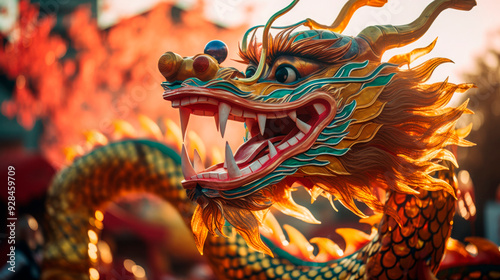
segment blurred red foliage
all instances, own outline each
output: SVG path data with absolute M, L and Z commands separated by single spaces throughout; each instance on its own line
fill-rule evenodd
M 21 0 L 18 25 L 0 49 L 0 71 L 16 82 L 12 99 L 1 104 L 1 112 L 8 117 L 17 119 L 20 124 L 27 129 L 32 128 L 36 119 L 41 119 L 44 125 L 44 132 L 40 147 L 51 162 L 58 166 L 64 163 L 62 148 L 83 142 L 82 131 L 96 129 L 106 133 L 111 133 L 113 120 L 121 119 L 137 125 L 137 114 L 144 114 L 158 123 L 162 116 L 178 121 L 177 113 L 163 100 L 160 84 L 163 80 L 156 67 L 158 58 L 166 51 L 172 51 L 187 56 L 203 52 L 204 45 L 215 38 L 227 43 L 232 56 L 236 53 L 238 40 L 245 30 L 245 26 L 228 29 L 221 28 L 203 18 L 203 3 L 197 4 L 194 8 L 180 13 L 180 19 L 177 23 L 171 16 L 173 3 L 161 3 L 145 14 L 126 19 L 106 30 L 101 30 L 87 7 L 80 8 L 64 20 L 67 37 L 51 32 L 55 22 L 53 15 L 39 18 L 38 7 Z M 224 66 L 236 66 L 235 61 L 227 60 Z M 69 48 L 76 50 L 76 54 L 68 53 Z

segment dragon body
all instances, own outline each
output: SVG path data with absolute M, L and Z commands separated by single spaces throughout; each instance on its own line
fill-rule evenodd
M 379 61 L 385 50 L 409 44 L 422 36 L 440 12 L 447 8 L 470 10 L 476 2 L 465 0 L 436 0 L 429 5 L 418 19 L 406 26 L 370 26 L 353 38 L 340 34 L 356 9 L 364 5 L 383 6 L 384 1 L 349 1 L 331 26 L 322 25 L 310 19 L 285 27 L 275 36 L 269 34 L 273 21 L 293 7 L 297 1 L 273 16 L 266 25 L 249 29 L 243 40 L 240 55 L 247 68 L 245 72 L 219 66 L 225 58 L 224 50 L 207 48 L 205 53 L 188 58 L 168 51 L 159 59 L 159 69 L 165 77 L 163 97 L 180 110 L 182 135 L 192 114 L 214 117 L 219 131 L 224 135 L 227 119 L 246 123 L 246 141 L 234 154 L 227 144 L 225 162 L 206 168 L 197 153 L 191 161 L 184 145 L 180 156 L 161 144 L 143 140 L 124 141 L 100 148 L 77 160 L 57 176 L 51 189 L 48 204 L 48 239 L 44 256 L 44 279 L 65 279 L 68 268 L 76 274 L 71 279 L 87 279 L 96 273 L 89 231 L 99 234 L 100 226 L 94 217 L 96 211 L 105 209 L 107 203 L 126 193 L 143 192 L 155 194 L 176 206 L 193 232 L 198 250 L 206 256 L 219 279 L 433 279 L 438 270 L 451 231 L 457 188 L 454 177 L 455 157 L 447 147 L 472 145 L 464 139 L 469 129 L 456 130 L 454 126 L 458 118 L 467 111 L 467 102 L 455 108 L 445 107 L 454 94 L 469 89 L 472 85 L 447 83 L 426 84 L 435 68 L 449 60 L 436 57 L 408 70 L 400 67 L 431 51 L 433 45 L 391 58 L 388 63 Z M 291 192 L 298 187 L 306 188 L 313 200 L 321 196 L 341 204 L 362 218 L 368 218 L 353 201 L 363 202 L 376 215 L 368 219 L 374 227 L 372 235 L 343 230 L 343 237 L 359 236 L 343 250 L 327 238 L 314 238 L 309 241 L 317 245 L 317 253 L 307 239 L 295 230 L 286 227 L 289 242 L 270 210 L 279 211 L 310 223 L 319 223 L 306 207 L 295 204 Z M 262 42 L 256 42 L 255 33 L 260 28 L 264 29 Z M 494 278 L 497 272 L 486 272 L 478 276 Z M 461 279 L 459 275 L 441 274 L 445 278 Z M 302 25 L 311 30 L 296 31 Z
M 128 194 L 147 193 L 153 194 L 171 203 L 179 209 L 186 221 L 190 220 L 194 208 L 179 183 L 182 177 L 180 166 L 180 159 L 177 153 L 162 144 L 144 140 L 134 140 L 114 143 L 99 149 L 77 160 L 68 168 L 59 173 L 55 179 L 50 190 L 47 205 L 47 213 L 49 217 L 45 226 L 46 236 L 43 267 L 44 272 L 43 279 L 89 279 L 89 269 L 96 266 L 97 258 L 95 246 L 98 240 L 91 241 L 89 236 L 100 232 L 102 228 L 102 217 L 96 217 L 96 211 L 105 209 L 108 203 Z

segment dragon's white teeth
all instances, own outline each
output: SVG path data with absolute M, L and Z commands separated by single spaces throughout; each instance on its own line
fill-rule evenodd
M 259 128 L 262 136 L 263 134 L 264 136 L 265 129 L 267 118 L 268 117 L 264 114 L 259 114 L 258 113 L 257 118 L 259 124 Z
M 218 103 L 218 101 L 212 98 L 207 98 L 207 102 L 208 104 L 217 105 Z
M 289 146 L 288 142 L 286 142 L 278 146 L 278 149 L 283 150 L 289 147 L 290 145 Z
M 290 138 L 287 142 L 289 145 L 289 146 L 293 146 L 298 143 L 298 139 L 295 137 Z
M 294 136 L 299 140 L 300 140 L 306 135 L 304 133 L 300 132 Z
M 321 115 L 326 109 L 326 108 L 323 104 L 317 103 L 313 105 L 313 106 L 318 114 L 319 115 Z
M 262 164 L 257 160 L 255 161 L 251 164 L 250 165 L 249 167 L 252 172 L 256 172 L 257 170 L 261 168 Z
M 244 111 L 243 113 L 243 117 L 246 118 L 256 118 L 256 114 L 252 112 L 248 111 Z
M 190 104 L 190 99 L 191 98 L 187 97 L 182 99 L 180 104 L 181 106 L 185 106 Z
M 292 111 L 288 113 L 288 116 L 294 121 L 296 121 L 297 120 L 296 111 Z
M 181 107 L 182 108 L 179 108 L 180 119 L 182 135 L 184 141 L 186 129 L 188 125 L 191 112 L 189 109 Z
M 239 168 L 236 163 L 231 149 L 228 143 L 229 142 L 226 142 L 225 153 L 225 165 L 227 169 L 229 178 L 236 178 L 241 176 L 242 174 Z
M 305 134 L 307 134 L 311 128 L 311 126 L 297 118 L 295 122 L 296 122 L 296 124 L 299 129 L 300 130 Z
M 241 171 L 241 175 L 247 175 L 252 173 L 252 171 L 249 166 L 246 167 L 240 170 Z
M 199 173 L 204 170 L 204 165 L 200 156 L 197 150 L 195 148 L 194 151 L 194 156 L 193 163 L 194 169 L 196 173 Z
M 186 149 L 184 145 L 182 145 L 181 156 L 181 168 L 185 179 L 190 179 L 194 176 L 196 176 L 196 173 L 192 165 L 188 155 Z
M 242 117 L 243 115 L 243 110 L 238 108 L 232 107 L 231 110 L 231 115 L 238 117 Z
M 269 155 L 266 155 L 262 156 L 262 157 L 258 159 L 258 162 L 262 165 L 266 163 L 270 158 L 270 156 Z
M 219 105 L 218 116 L 219 114 L 219 121 L 221 136 L 224 137 L 227 121 L 231 110 L 231 106 L 225 103 L 221 102 Z
M 219 180 L 227 180 L 228 178 L 228 174 L 225 172 L 220 173 L 218 174 Z
M 276 154 L 277 156 L 277 151 L 274 145 L 268 140 L 267 142 L 268 144 L 269 154 L 272 159 Z

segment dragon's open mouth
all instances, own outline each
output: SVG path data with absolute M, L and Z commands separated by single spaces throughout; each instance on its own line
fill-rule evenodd
M 214 117 L 221 135 L 224 136 L 227 120 L 245 122 L 251 138 L 238 148 L 233 156 L 230 146 L 226 144 L 225 162 L 217 164 L 205 169 L 195 157 L 193 166 L 184 148 L 182 155 L 182 168 L 185 178 L 182 185 L 186 188 L 193 188 L 199 185 L 205 188 L 220 190 L 229 190 L 242 186 L 262 177 L 271 172 L 285 160 L 293 156 L 306 151 L 312 146 L 321 131 L 332 119 L 336 113 L 336 102 L 328 93 L 318 92 L 295 101 L 286 103 L 267 103 L 255 101 L 239 97 L 225 91 L 201 88 L 184 87 L 164 93 L 164 99 L 171 101 L 174 108 L 178 108 L 180 112 L 182 131 L 183 135 L 191 114 Z

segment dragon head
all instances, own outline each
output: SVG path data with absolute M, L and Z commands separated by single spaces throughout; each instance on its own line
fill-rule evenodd
M 444 168 L 438 160 L 455 161 L 455 157 L 445 147 L 449 145 L 470 145 L 454 127 L 454 123 L 466 110 L 466 103 L 456 108 L 444 108 L 454 93 L 467 90 L 471 85 L 457 85 L 446 82 L 435 84 L 424 84 L 437 66 L 450 60 L 439 58 L 431 59 L 416 67 L 408 69 L 400 67 L 431 51 L 433 45 L 391 58 L 388 62 L 381 62 L 381 55 L 388 49 L 409 44 L 423 35 L 437 14 L 446 7 L 465 10 L 472 8 L 474 1 L 437 0 L 432 3 L 414 23 L 403 26 L 370 26 L 355 37 L 340 35 L 354 11 L 362 5 L 382 6 L 386 1 L 349 1 L 332 26 L 323 26 L 310 19 L 283 28 L 274 36 L 270 34 L 273 21 L 291 9 L 298 1 L 294 0 L 292 4 L 272 16 L 266 25 L 252 28 L 245 34 L 240 51 L 241 62 L 247 65 L 244 73 L 233 68 L 220 66 L 227 54 L 224 44 L 219 41 L 209 42 L 204 53 L 191 57 L 183 57 L 169 51 L 160 58 L 159 68 L 167 81 L 163 83 L 164 99 L 172 102 L 172 106 L 179 109 L 183 135 L 191 114 L 214 117 L 223 137 L 228 119 L 246 124 L 246 140 L 235 152 L 226 144 L 225 161 L 205 169 L 196 153 L 192 164 L 184 147 L 182 153 L 182 167 L 185 179 L 182 183 L 190 198 L 198 203 L 191 223 L 197 245 L 201 252 L 208 233 L 224 235 L 224 227 L 227 221 L 255 249 L 272 254 L 260 238 L 259 229 L 270 207 L 312 223 L 319 223 L 307 209 L 294 203 L 290 193 L 297 184 L 306 188 L 315 200 L 319 195 L 337 201 L 360 216 L 364 216 L 353 201 L 361 201 L 374 211 L 397 215 L 384 207 L 384 200 L 376 195 L 377 189 L 413 194 L 421 189 L 455 191 L 447 183 L 428 175 Z M 255 35 L 258 28 L 263 28 L 262 42 L 258 42 Z M 301 26 L 310 28 L 300 31 Z

